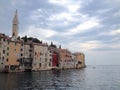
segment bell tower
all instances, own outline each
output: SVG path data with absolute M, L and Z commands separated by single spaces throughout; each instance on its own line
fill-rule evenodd
M 18 22 L 17 9 L 16 11 L 13 19 L 12 32 L 12 39 L 15 40 L 18 38 Z

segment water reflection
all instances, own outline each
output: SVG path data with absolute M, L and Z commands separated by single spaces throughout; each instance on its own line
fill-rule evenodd
M 120 86 L 120 70 L 119 72 L 120 66 L 116 67 L 117 66 L 111 67 L 106 66 L 104 67 L 97 66 L 96 68 L 90 67 L 88 67 L 84 69 L 78 70 L 80 69 L 62 70 L 44 71 L 38 72 L 34 72 L 16 73 L 10 73 L 6 74 L 4 73 L 0 73 L 0 90 L 119 90 Z
M 73 88 L 72 84 L 71 86 L 72 78 L 72 74 L 73 74 L 71 70 L 51 70 L 53 71 L 49 71 L 33 72 L 17 73 L 16 73 L 0 74 L 1 78 L 0 79 L 3 85 L 1 85 L 0 86 L 1 86 L 0 89 L 1 90 L 73 90 Z M 75 90 L 79 90 L 77 89 L 75 89 L 77 87 L 74 87 L 74 88 Z
M 16 75 L 12 73 L 10 74 L 1 73 L 0 76 L 0 81 L 1 85 L 0 86 L 0 90 L 12 90 L 15 85 L 16 87 L 16 83 L 17 79 Z
M 60 77 L 60 70 L 52 70 L 52 74 L 56 76 L 56 77 Z

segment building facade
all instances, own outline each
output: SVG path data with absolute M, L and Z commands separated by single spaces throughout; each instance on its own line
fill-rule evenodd
M 76 67 L 76 68 L 80 68 L 85 67 L 85 57 L 84 53 L 83 53 L 77 52 L 79 53 L 74 53 L 75 57 L 76 62 L 77 60 Z
M 74 67 L 75 63 L 74 65 L 75 61 L 72 57 L 72 53 L 66 49 L 61 49 L 60 47 L 59 51 L 60 63 L 60 68 L 63 69 L 74 68 L 75 66 Z
M 20 56 L 19 60 L 20 58 L 20 69 L 23 71 L 31 71 L 32 67 L 33 57 L 33 44 L 29 42 L 21 42 Z
M 0 34 L 0 71 L 2 71 L 4 69 L 6 60 L 6 48 L 7 36 L 4 34 Z
M 33 61 L 32 68 L 33 66 L 32 70 L 36 71 L 41 70 L 47 70 L 51 69 L 52 65 L 51 58 L 52 60 L 52 57 L 49 51 L 48 52 L 48 48 L 47 45 L 43 44 L 34 44 L 33 52 L 34 50 L 33 54 L 34 53 L 33 57 Z
M 27 36 L 20 38 L 18 35 L 18 20 L 17 11 L 16 9 L 15 15 L 13 19 L 12 36 L 13 37 L 10 37 L 4 34 L 0 34 L 0 72 L 5 71 L 13 72 L 16 71 L 37 71 L 44 70 L 59 69 L 63 69 L 78 68 L 85 67 L 85 55 L 82 53 L 74 53 L 74 54 L 69 51 L 69 50 L 61 48 L 61 45 L 59 48 L 51 42 L 51 43 L 50 47 L 47 43 L 41 43 L 43 42 L 38 40 L 38 39 L 30 37 L 31 38 L 27 38 Z
M 58 48 L 57 48 L 53 46 L 49 46 L 48 48 L 51 56 L 52 68 L 52 69 L 56 69 L 59 68 L 59 53 Z
M 19 69 L 19 64 L 20 52 L 21 44 L 19 42 L 15 41 L 8 40 L 7 43 L 6 48 L 7 48 L 6 52 L 6 56 L 5 69 L 9 70 L 14 71 L 18 69 Z

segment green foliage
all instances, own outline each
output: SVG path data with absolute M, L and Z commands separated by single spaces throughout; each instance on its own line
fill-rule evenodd
M 36 38 L 30 37 L 24 36 L 26 37 L 22 37 L 22 40 L 23 38 L 24 42 L 31 41 L 35 43 L 41 43 L 42 45 L 42 39 L 40 42 L 40 40 Z

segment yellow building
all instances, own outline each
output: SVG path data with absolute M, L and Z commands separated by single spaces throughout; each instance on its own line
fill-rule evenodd
M 78 68 L 85 67 L 85 57 L 84 53 L 77 53 L 73 54 L 75 55 L 75 60 L 77 60 L 76 68 L 77 67 Z
M 6 47 L 7 48 L 6 52 L 6 56 L 5 69 L 14 70 L 18 69 L 19 67 L 19 61 L 20 53 L 21 43 L 16 41 L 10 41 L 8 40 Z

